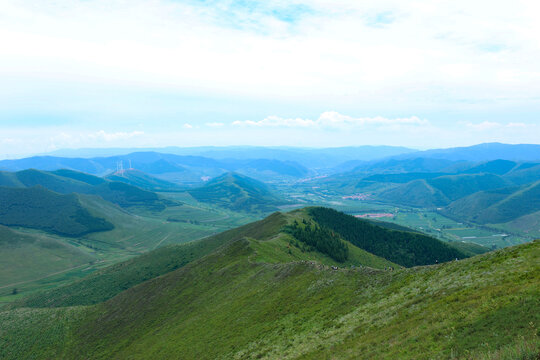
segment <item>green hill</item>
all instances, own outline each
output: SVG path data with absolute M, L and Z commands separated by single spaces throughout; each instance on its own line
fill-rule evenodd
M 285 201 L 272 192 L 267 185 L 257 180 L 235 173 L 226 173 L 211 180 L 203 186 L 189 191 L 192 196 L 199 201 L 209 203 L 237 211 L 258 212 L 269 212 L 277 210 L 277 205 L 285 204 Z
M 454 217 L 470 220 L 482 224 L 494 224 L 505 223 L 535 212 L 540 211 L 540 180 L 535 183 L 518 187 L 512 187 L 489 191 L 480 192 L 456 201 L 449 205 L 444 211 Z
M 262 227 L 265 234 L 259 239 L 246 236 L 228 242 L 207 255 L 180 268 L 134 286 L 105 302 L 94 305 L 53 308 L 21 308 L 0 312 L 0 357 L 7 359 L 35 358 L 92 359 L 128 358 L 133 359 L 236 359 L 260 358 L 273 359 L 417 359 L 535 358 L 539 345 L 537 327 L 539 320 L 540 241 L 467 259 L 433 266 L 387 271 L 364 267 L 333 269 L 316 260 L 293 260 L 298 249 L 292 249 L 293 256 Z M 527 348 L 528 357 L 515 355 L 520 349 Z M 305 215 L 297 211 L 288 216 L 300 219 Z M 277 215 L 271 222 L 278 226 Z
M 349 256 L 345 261 L 336 261 L 330 256 L 319 253 L 317 249 L 304 247 L 299 244 L 293 245 L 296 241 L 290 234 L 286 226 L 310 217 L 303 211 L 297 211 L 287 214 L 275 213 L 262 220 L 239 227 L 213 236 L 189 243 L 164 247 L 127 261 L 108 267 L 74 283 L 48 291 L 32 295 L 24 299 L 17 306 L 34 307 L 51 307 L 81 305 L 90 305 L 108 300 L 120 292 L 140 283 L 172 271 L 211 253 L 220 247 L 243 238 L 250 238 L 258 249 L 260 258 L 270 262 L 309 260 L 315 260 L 328 265 L 368 266 L 376 268 L 381 268 L 398 265 L 369 253 L 351 244 L 347 244 Z
M 418 207 L 437 207 L 444 206 L 455 200 L 459 199 L 474 193 L 481 191 L 502 188 L 512 184 L 498 175 L 490 174 L 461 174 L 459 175 L 448 175 L 425 179 L 415 180 L 383 192 L 379 195 L 379 199 L 394 203 Z
M 540 163 L 525 163 L 522 164 L 514 170 L 504 175 L 505 179 L 510 181 L 517 185 L 522 185 L 534 182 L 540 179 Z
M 449 202 L 445 195 L 439 190 L 430 185 L 426 180 L 420 179 L 422 180 L 415 180 L 391 189 L 382 192 L 377 198 L 387 202 L 403 204 L 404 205 L 428 208 L 440 206 Z
M 107 176 L 106 175 L 106 179 L 117 182 L 121 182 L 132 185 L 138 187 L 142 189 L 153 191 L 176 191 L 181 190 L 180 186 L 176 184 L 154 177 L 143 172 L 142 171 L 130 169 L 131 170 L 126 170 L 121 173 L 114 173 Z
M 36 186 L 29 188 L 12 188 L 0 187 L 0 224 L 8 226 L 18 226 L 39 229 L 66 236 L 78 236 L 94 232 L 111 230 L 114 226 L 104 219 L 93 216 L 89 211 L 82 206 L 76 194 L 63 195 L 50 191 L 41 186 Z

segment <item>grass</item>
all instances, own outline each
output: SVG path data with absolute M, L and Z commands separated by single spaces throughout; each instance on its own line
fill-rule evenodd
M 537 346 L 540 315 L 540 241 L 509 248 L 463 260 L 436 265 L 386 271 L 364 266 L 331 268 L 332 260 L 319 253 L 289 249 L 287 235 L 280 231 L 288 222 L 305 217 L 305 211 L 295 211 L 286 215 L 277 213 L 260 222 L 247 225 L 201 241 L 178 246 L 172 253 L 168 247 L 115 266 L 116 275 L 106 269 L 85 292 L 73 291 L 71 296 L 43 296 L 45 300 L 55 298 L 59 303 L 38 303 L 32 306 L 61 306 L 56 308 L 18 308 L 0 312 L 0 358 L 12 359 L 27 358 L 101 359 L 118 358 L 143 359 L 193 358 L 208 359 L 433 359 L 504 358 Z M 120 278 L 131 273 L 127 278 L 140 277 L 136 282 L 113 285 L 106 296 L 87 303 L 80 301 L 106 289 L 106 276 Z M 171 263 L 174 257 L 188 261 L 177 268 L 158 268 Z
M 0 358 L 23 358 L 31 353 L 34 357 L 77 358 L 98 359 L 102 358 L 163 359 L 174 357 L 209 359 L 333 359 L 426 359 L 477 358 L 484 355 L 494 357 L 519 347 L 523 339 L 532 344 L 538 344 L 536 327 L 539 320 L 539 274 L 538 259 L 540 246 L 537 242 L 443 265 L 400 270 L 392 272 L 361 268 L 336 271 L 312 262 L 267 263 L 258 261 L 257 242 L 244 239 L 236 241 L 214 253 L 182 268 L 134 287 L 104 303 L 89 307 L 50 309 L 19 309 L 0 313 Z M 43 330 L 53 331 L 51 337 L 35 336 Z
M 187 205 L 168 207 L 164 212 L 154 212 L 144 208 L 127 210 L 91 195 L 79 195 L 78 198 L 82 206 L 94 217 L 105 217 L 116 226 L 112 231 L 93 233 L 73 238 L 69 238 L 29 229 L 19 229 L 14 233 L 0 233 L 0 306 L 15 301 L 21 297 L 43 290 L 49 290 L 69 284 L 105 267 L 134 257 L 164 246 L 183 243 L 219 233 L 255 220 L 253 216 L 237 213 L 200 204 L 193 200 Z M 29 240 L 16 246 L 5 246 L 3 239 L 17 239 L 14 235 L 27 237 Z M 189 220 L 192 222 L 167 222 L 169 216 Z M 175 192 L 161 195 L 176 201 Z M 16 285 L 18 294 L 14 296 L 10 294 Z M 2 285 L 17 284 L 12 286 L 3 288 Z
M 16 302 L 13 306 L 38 307 L 52 307 L 94 304 L 108 300 L 121 292 L 145 281 L 167 273 L 179 268 L 210 253 L 223 245 L 246 236 L 264 241 L 278 233 L 285 224 L 285 217 L 277 213 L 264 220 L 246 225 L 202 240 L 179 245 L 164 247 L 129 260 L 105 268 L 77 281 L 42 292 L 38 292 Z
M 56 237 L 45 234 L 27 233 L 0 226 L 0 275 L 0 294 L 11 293 L 13 289 L 18 288 L 27 281 L 57 273 L 67 269 L 87 265 L 96 260 L 95 256 L 81 248 L 65 242 Z

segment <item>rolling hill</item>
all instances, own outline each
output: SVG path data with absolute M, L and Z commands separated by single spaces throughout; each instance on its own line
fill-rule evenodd
M 518 187 L 512 187 L 489 191 L 483 191 L 461 199 L 454 202 L 443 211 L 455 217 L 468 220 L 482 224 L 491 224 L 506 223 L 527 215 L 540 211 L 540 180 L 535 183 Z
M 36 302 L 0 312 L 0 358 L 17 359 L 30 357 L 75 359 L 136 358 L 166 359 L 178 357 L 208 359 L 252 358 L 307 359 L 335 358 L 352 359 L 388 359 L 471 358 L 515 352 L 524 347 L 538 349 L 536 325 L 540 319 L 538 308 L 540 268 L 537 261 L 540 251 L 540 242 L 535 242 L 466 259 L 430 266 L 385 270 L 389 265 L 385 260 L 361 251 L 348 242 L 352 261 L 361 263 L 340 263 L 315 250 L 307 251 L 295 245 L 289 232 L 278 230 L 289 224 L 314 221 L 307 211 L 296 211 L 286 214 L 275 214 L 260 222 L 234 230 L 219 238 L 208 238 L 200 249 L 177 246 L 159 250 L 117 266 L 114 270 L 86 283 L 89 289 L 113 291 L 83 306 L 78 304 L 86 300 L 76 292 L 53 295 L 58 300 L 50 304 Z M 126 284 L 127 290 L 107 284 L 121 277 L 125 269 L 127 278 L 138 279 Z M 362 259 L 372 262 L 373 267 L 362 266 Z
M 380 199 L 394 203 L 420 207 L 438 207 L 447 205 L 453 201 L 475 193 L 481 191 L 502 188 L 512 184 L 498 175 L 490 174 L 461 174 L 459 175 L 447 175 L 431 178 L 415 180 L 383 192 L 379 196 Z
M 189 191 L 192 196 L 199 201 L 209 203 L 237 211 L 260 212 L 269 212 L 277 210 L 277 206 L 287 203 L 272 192 L 266 184 L 246 176 L 235 173 L 227 173 L 211 180 L 203 186 Z
M 168 205 L 175 205 L 169 200 L 161 199 L 157 194 L 123 182 L 112 181 L 88 174 L 66 169 L 62 169 L 51 172 L 30 169 L 14 173 L 6 172 L 0 172 L 0 186 L 25 187 L 42 186 L 52 191 L 63 194 L 69 194 L 74 193 L 96 195 L 101 197 L 105 200 L 109 201 L 123 207 L 132 207 L 136 206 L 158 211 L 163 210 Z
M 115 227 L 104 219 L 93 216 L 87 209 L 82 206 L 77 194 L 62 195 L 48 190 L 41 186 L 35 186 L 30 188 L 14 188 L 0 187 L 0 224 L 8 226 L 17 226 L 38 229 L 66 236 L 80 236 L 88 233 L 111 230 Z

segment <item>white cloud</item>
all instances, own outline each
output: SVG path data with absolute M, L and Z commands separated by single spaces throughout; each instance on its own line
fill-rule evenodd
M 524 129 L 536 126 L 533 124 L 529 124 L 521 122 L 513 122 L 505 123 L 488 121 L 484 121 L 479 123 L 470 123 L 472 122 L 463 123 L 469 128 L 478 131 L 485 131 L 504 128 L 515 129 Z
M 499 128 L 503 125 L 497 122 L 483 121 L 484 122 L 476 123 L 466 123 L 466 126 L 471 129 L 479 131 L 484 131 L 496 128 Z
M 237 126 L 262 127 L 300 127 L 319 128 L 340 129 L 355 128 L 373 126 L 397 127 L 402 126 L 424 126 L 429 125 L 428 121 L 414 116 L 403 118 L 388 118 L 380 116 L 374 117 L 366 117 L 356 118 L 333 111 L 328 111 L 321 114 L 316 120 L 297 118 L 283 118 L 276 116 L 271 116 L 259 121 L 246 120 L 248 121 L 235 121 L 231 124 Z
M 221 122 L 212 122 L 204 124 L 209 127 L 215 127 L 213 128 L 219 127 L 223 127 L 225 124 Z
M 99 130 L 99 131 L 91 133 L 86 134 L 80 134 L 76 137 L 81 138 L 88 137 L 89 139 L 96 140 L 103 140 L 109 142 L 113 141 L 129 139 L 135 137 L 144 135 L 144 132 L 140 131 L 124 132 L 107 132 L 103 130 Z M 64 133 L 59 134 L 59 138 L 68 139 L 72 138 L 74 136 L 72 135 Z
M 524 128 L 534 126 L 534 124 L 528 124 L 521 122 L 511 122 L 507 124 L 506 123 L 506 127 L 511 128 Z
M 183 128 L 188 129 L 192 129 L 193 127 L 191 124 L 187 123 L 186 122 L 183 126 Z

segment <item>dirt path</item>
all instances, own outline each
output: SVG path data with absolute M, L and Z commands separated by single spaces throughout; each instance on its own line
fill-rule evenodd
M 154 247 L 155 250 L 158 246 L 159 247 L 160 244 L 171 236 L 171 234 L 166 235 L 160 242 L 159 240 L 158 244 Z

